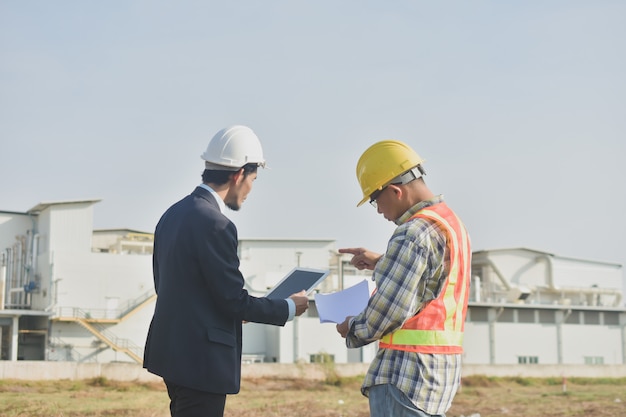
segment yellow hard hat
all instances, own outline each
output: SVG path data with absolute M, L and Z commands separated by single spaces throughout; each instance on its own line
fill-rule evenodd
M 417 166 L 425 161 L 410 147 L 405 143 L 395 140 L 385 140 L 376 143 L 368 148 L 361 156 L 357 164 L 356 171 L 357 178 L 363 193 L 363 198 L 357 205 L 357 207 L 366 202 L 374 192 L 381 189 L 392 182 L 395 178 Z

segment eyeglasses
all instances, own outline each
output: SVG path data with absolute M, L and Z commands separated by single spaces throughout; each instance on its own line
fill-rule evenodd
M 388 187 L 386 186 L 379 190 L 377 190 L 370 195 L 370 201 L 369 201 L 372 206 L 377 209 L 378 204 L 377 201 L 377 200 L 385 189 Z
M 373 192 L 370 196 L 370 203 L 376 210 L 378 205 L 377 200 L 385 189 L 390 185 L 402 185 L 407 184 L 412 181 L 423 176 L 424 172 L 421 166 L 417 166 L 400 175 L 395 178 L 389 183 L 380 189 Z

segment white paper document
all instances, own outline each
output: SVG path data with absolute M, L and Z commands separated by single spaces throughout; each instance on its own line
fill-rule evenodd
M 364 310 L 367 305 L 370 295 L 367 281 L 364 280 L 357 284 L 344 290 L 333 293 L 324 294 L 316 293 L 314 297 L 320 320 L 321 323 L 340 323 L 344 322 L 345 318 L 349 316 L 355 316 Z

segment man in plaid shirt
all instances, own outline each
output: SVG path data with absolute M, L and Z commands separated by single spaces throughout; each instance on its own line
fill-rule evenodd
M 407 145 L 401 142 L 389 140 L 375 143 L 363 153 L 357 165 L 357 177 L 364 195 L 358 206 L 368 200 L 386 219 L 395 223 L 397 227 L 388 243 L 386 252 L 382 255 L 360 248 L 345 248 L 338 251 L 354 255 L 351 262 L 357 269 L 372 269 L 377 288 L 364 311 L 354 317 L 349 317 L 336 327 L 350 349 L 378 341 L 380 349 L 370 366 L 362 387 L 362 393 L 369 398 L 371 417 L 394 416 L 443 416 L 450 407 L 461 381 L 462 340 L 469 290 L 471 254 L 469 237 L 463 224 L 447 206 L 442 197 L 433 194 L 423 180 L 422 159 Z

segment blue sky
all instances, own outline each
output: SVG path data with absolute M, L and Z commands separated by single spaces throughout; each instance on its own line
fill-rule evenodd
M 527 247 L 564 256 L 626 264 L 626 175 L 622 167 L 626 156 L 626 3 L 619 1 L 450 1 L 446 2 L 300 1 L 34 1 L 0 0 L 0 144 L 1 210 L 25 211 L 42 201 L 96 198 L 95 228 L 128 228 L 151 231 L 163 211 L 198 185 L 203 165 L 200 156 L 211 136 L 221 128 L 234 123 L 251 126 L 262 140 L 270 169 L 262 171 L 241 212 L 231 214 L 242 238 L 333 238 L 342 246 L 365 246 L 382 252 L 394 227 L 367 205 L 356 209 L 360 194 L 354 171 L 359 155 L 373 142 L 391 138 L 407 142 L 426 159 L 427 182 L 435 193 L 442 193 L 469 227 L 475 250 L 508 247 Z

